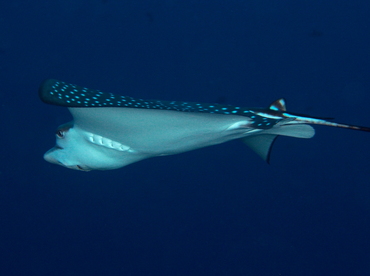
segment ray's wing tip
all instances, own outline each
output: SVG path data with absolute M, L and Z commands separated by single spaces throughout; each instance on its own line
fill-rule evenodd
M 47 97 L 48 93 L 50 90 L 51 82 L 55 82 L 54 81 L 53 79 L 46 79 L 41 82 L 41 83 L 38 90 L 39 97 L 42 101 L 47 103 Z
M 44 103 L 56 105 L 57 104 L 53 98 L 50 94 L 53 84 L 54 84 L 59 81 L 55 79 L 44 79 L 46 80 L 42 81 L 39 87 L 38 93 L 39 97 Z

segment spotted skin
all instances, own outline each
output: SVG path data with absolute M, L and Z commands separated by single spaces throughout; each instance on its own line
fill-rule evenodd
M 250 126 L 259 129 L 269 129 L 284 118 L 280 116 L 270 118 L 256 114 L 257 109 L 246 108 L 228 105 L 189 102 L 173 101 L 146 100 L 113 94 L 87 88 L 52 79 L 44 81 L 40 87 L 39 94 L 41 99 L 46 103 L 60 106 L 73 107 L 116 107 L 135 108 L 152 109 L 169 110 L 185 112 L 194 112 L 244 116 L 252 119 Z
M 216 104 L 190 102 L 172 101 L 146 100 L 125 96 L 117 95 L 83 87 L 52 79 L 48 79 L 41 84 L 39 91 L 39 95 L 42 101 L 49 104 L 68 107 L 118 107 L 131 108 L 152 109 L 169 110 L 185 112 L 211 113 L 215 114 L 234 115 L 244 116 L 250 118 L 249 127 L 263 130 L 270 129 L 279 123 L 290 124 L 312 124 L 329 126 L 357 130 L 370 132 L 370 127 L 357 126 L 331 122 L 324 118 L 314 117 L 292 113 L 286 113 L 285 99 L 280 99 L 274 102 L 267 108 L 250 108 Z

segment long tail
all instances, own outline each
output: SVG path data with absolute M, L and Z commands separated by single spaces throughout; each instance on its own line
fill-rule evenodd
M 285 112 L 281 114 L 286 118 L 290 118 L 294 119 L 286 123 L 289 124 L 301 124 L 303 123 L 308 124 L 321 125 L 335 127 L 363 131 L 370 132 L 370 127 L 359 126 L 346 124 L 341 123 L 331 122 L 327 120 L 318 118 L 304 117 L 305 116 L 290 114 Z
M 286 103 L 284 97 L 273 102 L 267 109 L 263 110 L 256 110 L 255 113 L 256 114 L 263 117 L 281 120 L 279 124 L 283 125 L 294 124 L 308 124 L 321 125 L 342 128 L 370 132 L 370 127 L 359 126 L 339 123 L 328 121 L 332 119 L 332 118 L 313 117 L 306 115 L 294 113 L 290 113 L 286 112 Z

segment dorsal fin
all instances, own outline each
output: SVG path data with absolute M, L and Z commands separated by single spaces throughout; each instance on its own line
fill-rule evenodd
M 279 111 L 285 112 L 286 111 L 286 107 L 285 100 L 284 98 L 281 98 L 277 100 L 272 103 L 269 107 L 270 110 Z

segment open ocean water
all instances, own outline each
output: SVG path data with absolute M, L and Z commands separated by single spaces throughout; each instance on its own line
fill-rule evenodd
M 185 1 L 115 0 L 16 0 L 0 2 L 0 275 L 17 276 L 164 275 L 174 276 L 193 275 L 287 276 L 370 275 L 370 133 L 325 127 L 315 127 L 317 133 L 313 139 L 277 138 L 271 157 L 271 165 L 266 164 L 239 140 L 178 155 L 149 159 L 113 171 L 78 172 L 45 162 L 41 156 L 55 144 L 55 127 L 72 119 L 67 108 L 45 105 L 37 96 L 38 85 L 45 79 L 53 78 L 112 93 L 147 99 L 212 102 L 242 106 L 265 107 L 280 97 L 286 98 L 288 111 L 326 117 L 335 117 L 338 122 L 370 126 L 370 1 L 305 1 L 189 0 Z

